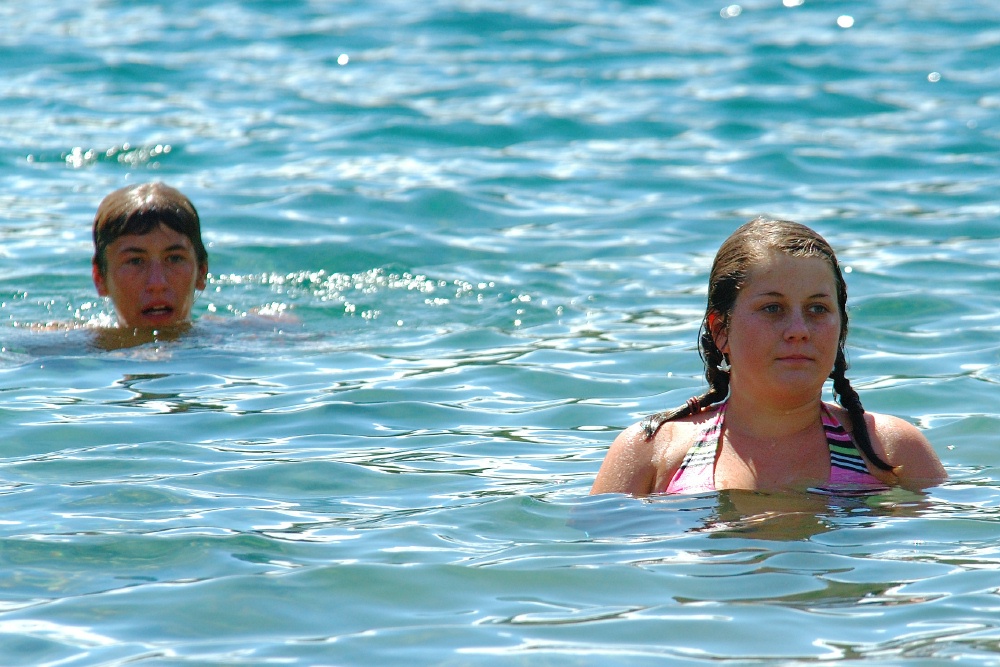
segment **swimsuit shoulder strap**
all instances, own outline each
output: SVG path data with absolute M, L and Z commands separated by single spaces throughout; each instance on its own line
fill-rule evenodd
M 684 459 L 665 490 L 670 493 L 688 493 L 714 490 L 714 469 L 720 435 L 724 419 L 726 403 L 723 403 L 716 408 L 714 416 L 707 420 L 686 454 Z
M 864 474 L 868 474 L 868 467 L 853 441 L 850 435 L 825 404 L 822 407 L 822 420 L 830 454 L 831 470 L 835 468 Z

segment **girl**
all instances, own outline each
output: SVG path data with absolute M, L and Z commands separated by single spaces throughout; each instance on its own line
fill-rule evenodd
M 759 217 L 740 227 L 721 245 L 713 264 L 699 345 L 710 390 L 676 409 L 651 416 L 624 431 L 613 442 L 590 493 L 693 493 L 727 489 L 770 490 L 816 490 L 839 493 L 854 493 L 885 489 L 889 484 L 921 489 L 946 480 L 946 474 L 930 443 L 914 426 L 899 418 L 866 412 L 845 374 L 847 367 L 844 346 L 848 329 L 846 284 L 831 246 L 813 230 L 797 223 Z M 839 406 L 821 400 L 825 379 L 831 378 Z

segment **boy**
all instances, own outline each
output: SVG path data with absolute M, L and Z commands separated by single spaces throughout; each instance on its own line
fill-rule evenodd
M 109 297 L 117 314 L 120 326 L 135 329 L 167 329 L 188 323 L 196 291 L 205 289 L 209 258 L 202 240 L 198 213 L 189 199 L 177 190 L 162 183 L 146 183 L 119 189 L 106 196 L 99 206 L 94 222 L 93 233 L 95 252 L 92 262 L 93 281 L 99 295 Z

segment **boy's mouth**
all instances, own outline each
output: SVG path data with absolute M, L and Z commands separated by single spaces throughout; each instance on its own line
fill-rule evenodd
M 174 310 L 171 306 L 163 305 L 158 305 L 145 308 L 141 311 L 143 315 L 149 317 L 158 318 L 168 316 L 172 314 Z

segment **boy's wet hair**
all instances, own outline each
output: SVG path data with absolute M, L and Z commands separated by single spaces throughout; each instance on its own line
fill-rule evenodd
M 191 240 L 198 265 L 203 267 L 208 261 L 208 254 L 201 237 L 200 219 L 196 209 L 189 199 L 178 190 L 159 182 L 155 182 L 123 187 L 109 194 L 101 201 L 94 219 L 93 236 L 95 251 L 93 261 L 102 275 L 106 275 L 107 262 L 106 253 L 107 247 L 122 235 L 143 235 L 153 231 L 161 224 Z

